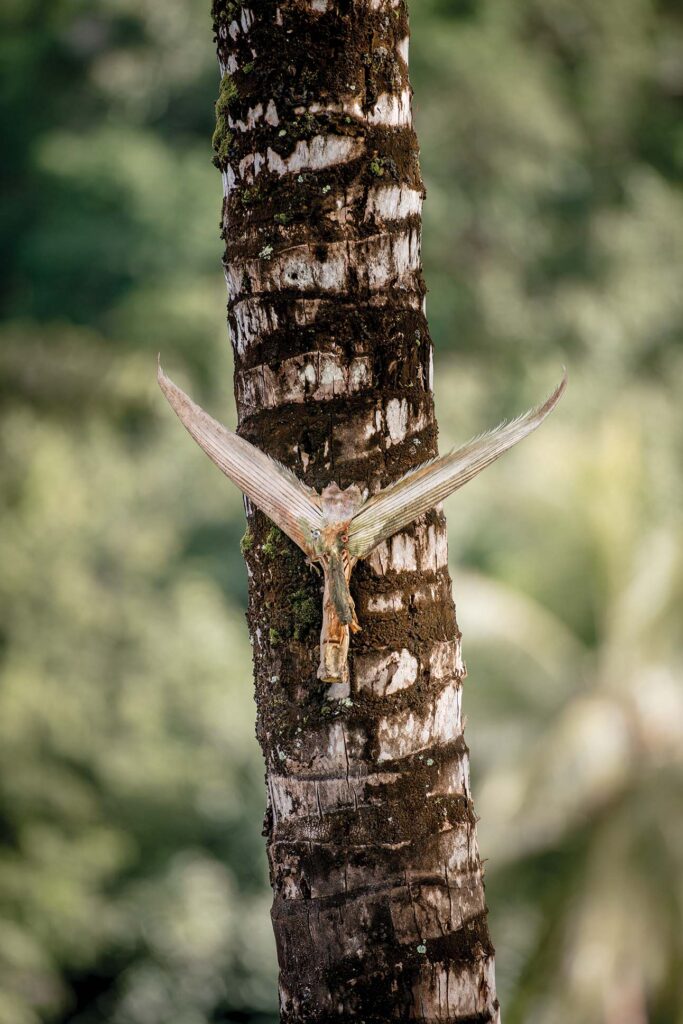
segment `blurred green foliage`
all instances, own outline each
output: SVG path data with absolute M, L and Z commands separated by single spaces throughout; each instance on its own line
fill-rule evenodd
M 2 152 L 0 385 L 3 488 L 0 503 L 0 1024 L 202 1024 L 274 1021 L 275 969 L 262 838 L 263 767 L 254 736 L 239 498 L 184 441 L 154 390 L 154 358 L 159 349 L 205 403 L 230 423 L 230 373 L 218 234 L 221 183 L 210 162 L 217 79 L 205 0 L 7 0 L 0 15 Z M 569 396 L 543 432 L 449 504 L 453 573 L 469 668 L 470 743 L 502 998 L 509 1024 L 679 1024 L 683 1019 L 682 633 L 683 290 L 681 286 L 683 29 L 674 4 L 665 0 L 414 0 L 412 56 L 416 116 L 426 177 L 425 254 L 430 316 L 437 345 L 437 395 L 444 445 L 531 403 L 570 367 Z

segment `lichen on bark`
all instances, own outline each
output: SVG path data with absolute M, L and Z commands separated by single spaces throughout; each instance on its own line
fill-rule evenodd
M 316 678 L 322 584 L 299 550 L 256 510 L 249 508 L 244 554 L 249 574 L 249 626 L 253 647 L 258 736 L 266 762 L 268 805 L 264 827 L 274 894 L 273 918 L 280 968 L 282 1024 L 404 1021 L 495 1022 L 499 1017 L 461 714 L 462 658 L 448 571 L 444 515 L 437 508 L 380 547 L 354 571 L 351 588 L 363 631 L 351 639 L 349 690 L 330 689 Z M 221 72 L 217 159 L 224 181 L 223 232 L 239 432 L 320 490 L 334 479 L 342 487 L 357 483 L 373 492 L 438 452 L 431 387 L 431 342 L 425 314 L 420 242 L 423 188 L 410 112 L 407 11 L 402 0 L 260 0 L 251 4 L 213 0 L 213 19 Z

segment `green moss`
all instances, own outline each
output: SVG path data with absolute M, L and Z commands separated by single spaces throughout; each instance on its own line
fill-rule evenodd
M 223 167 L 227 162 L 229 154 L 229 150 L 233 137 L 231 132 L 225 130 L 223 126 L 217 126 L 212 139 L 212 145 L 215 152 L 214 163 L 219 167 Z
M 238 96 L 238 91 L 233 79 L 230 75 L 224 75 L 221 80 L 219 94 L 215 107 L 216 117 L 216 126 L 212 140 L 212 146 L 215 152 L 214 163 L 219 167 L 224 167 L 228 160 L 230 147 L 233 139 L 233 134 L 230 130 L 228 120 L 230 107 Z
M 242 554 L 244 555 L 253 548 L 255 543 L 253 535 L 247 530 L 242 538 L 240 542 L 240 549 Z
M 242 5 L 242 0 L 229 0 L 226 3 L 225 0 L 213 0 L 212 7 L 212 16 L 214 23 L 221 24 L 228 24 L 237 18 L 239 12 Z
M 393 158 L 389 157 L 383 157 L 375 154 L 370 162 L 369 167 L 370 173 L 374 176 L 380 178 L 387 176 L 398 180 L 399 176 L 398 166 Z
M 273 218 L 275 222 L 284 226 L 291 222 L 293 218 L 293 214 L 286 212 L 275 213 Z
M 227 117 L 230 107 L 238 97 L 238 90 L 233 78 L 227 74 L 221 78 L 218 99 L 216 103 L 216 113 Z
M 255 64 L 253 60 L 242 65 L 241 70 L 245 74 L 249 74 L 253 71 Z
M 272 627 L 269 630 L 269 640 L 270 644 L 274 647 L 280 644 L 282 639 L 279 632 L 276 628 Z
M 271 527 L 261 548 L 263 554 L 268 558 L 274 558 L 282 553 L 283 543 L 283 533 L 276 527 Z
M 318 601 L 305 590 L 299 590 L 292 595 L 293 629 L 294 640 L 302 640 L 307 636 L 311 629 L 318 624 L 319 616 Z
M 245 208 L 258 201 L 261 197 L 261 187 L 257 185 L 257 186 L 248 187 L 241 190 L 240 195 L 240 200 Z
M 308 114 L 304 114 L 288 123 L 287 128 L 287 133 L 296 139 L 309 138 L 318 133 L 321 127 L 319 120 L 314 115 Z

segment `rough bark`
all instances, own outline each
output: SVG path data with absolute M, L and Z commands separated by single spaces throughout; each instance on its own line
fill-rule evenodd
M 328 686 L 316 679 L 323 586 L 298 549 L 250 506 L 244 546 L 250 584 L 248 620 L 253 647 L 258 735 L 266 761 L 269 799 L 264 828 L 274 892 L 273 919 L 279 959 L 282 1022 L 487 1022 L 500 1020 L 461 714 L 463 663 L 447 565 L 446 525 L 441 509 L 433 511 L 380 547 L 353 572 L 352 590 L 362 630 L 350 640 L 351 685 Z M 407 8 L 395 0 L 261 0 L 251 4 L 214 0 L 213 15 L 222 78 L 214 146 L 224 182 L 223 231 L 240 432 L 319 490 L 331 481 L 377 489 L 437 453 L 431 381 L 432 349 L 425 314 L 420 255 L 422 184 L 411 117 Z

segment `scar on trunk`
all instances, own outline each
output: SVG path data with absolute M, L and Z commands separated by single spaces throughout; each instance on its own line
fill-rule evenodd
M 348 654 L 350 633 L 361 630 L 348 586 L 355 562 L 368 556 L 376 546 L 405 527 L 476 476 L 502 454 L 536 429 L 556 406 L 567 385 L 567 374 L 545 402 L 515 419 L 478 436 L 461 447 L 416 468 L 371 497 L 355 483 L 343 491 L 333 481 L 319 493 L 304 484 L 290 470 L 212 418 L 171 381 L 158 364 L 158 382 L 167 400 L 192 437 L 226 476 L 304 551 L 310 561 L 321 565 L 324 576 L 323 613 L 318 678 L 329 683 L 348 683 Z

